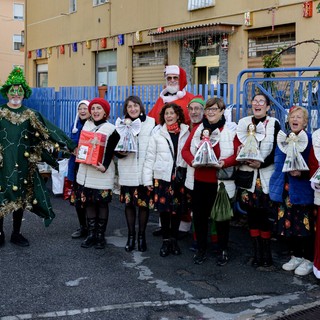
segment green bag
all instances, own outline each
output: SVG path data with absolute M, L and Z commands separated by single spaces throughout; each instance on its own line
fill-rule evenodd
M 230 220 L 233 216 L 233 211 L 228 194 L 226 190 L 224 182 L 220 182 L 219 187 L 215 201 L 211 211 L 211 219 L 214 221 L 225 221 Z

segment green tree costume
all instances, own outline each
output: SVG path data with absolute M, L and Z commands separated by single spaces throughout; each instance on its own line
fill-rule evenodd
M 5 104 L 0 106 L 0 218 L 19 209 L 25 209 L 33 212 L 43 218 L 46 226 L 50 224 L 55 215 L 52 208 L 48 192 L 46 188 L 45 183 L 38 170 L 37 163 L 43 160 L 54 167 L 58 168 L 58 163 L 49 150 L 53 148 L 66 148 L 73 151 L 76 146 L 64 132 L 44 118 L 40 113 L 24 106 L 14 109 Z M 18 84 L 23 86 L 26 99 L 30 96 L 31 90 L 25 82 L 23 74 L 21 69 L 15 68 L 0 91 L 5 96 L 9 86 Z M 23 77 L 21 80 L 21 73 Z

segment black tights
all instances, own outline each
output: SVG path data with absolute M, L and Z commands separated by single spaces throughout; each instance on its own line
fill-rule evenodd
M 86 207 L 86 214 L 88 219 L 94 219 L 105 220 L 107 224 L 109 215 L 109 209 L 108 204 L 104 204 L 98 203 L 100 204 L 91 204 Z
M 179 228 L 180 223 L 181 219 L 179 214 L 173 214 L 170 212 L 160 212 L 161 228 L 162 228 L 163 240 L 172 238 L 176 239 L 178 238 Z
M 136 207 L 132 205 L 127 205 L 125 208 L 125 213 L 128 229 L 129 234 L 130 234 L 134 235 L 135 233 L 136 211 Z M 147 223 L 149 218 L 149 209 L 145 207 L 139 207 L 138 212 L 139 232 L 139 234 L 144 234 L 146 230 Z

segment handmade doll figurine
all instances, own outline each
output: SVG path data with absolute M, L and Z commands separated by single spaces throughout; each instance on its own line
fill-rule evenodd
M 236 159 L 236 160 L 240 161 L 251 160 L 256 160 L 261 162 L 265 162 L 260 153 L 259 146 L 258 147 L 259 142 L 263 140 L 265 136 L 265 126 L 260 121 L 257 127 L 255 124 L 251 123 L 245 128 L 239 124 L 237 130 L 237 134 L 238 138 L 243 145 Z
M 126 152 L 137 152 L 137 145 L 135 137 L 138 135 L 141 129 L 141 121 L 139 118 L 132 121 L 132 120 L 128 118 L 124 119 L 117 118 L 115 126 L 116 126 L 116 129 L 120 136 L 120 139 L 115 149 L 115 151 Z
M 220 134 L 220 130 L 218 129 L 214 130 L 210 136 L 210 130 L 205 128 L 202 132 L 202 138 L 199 143 L 197 147 L 198 148 L 193 161 L 192 166 L 194 167 L 205 166 L 213 166 L 218 165 L 219 162 L 214 152 L 213 147 L 219 142 Z
M 286 154 L 286 158 L 283 167 L 282 172 L 288 172 L 296 170 L 305 171 L 309 170 L 307 165 L 301 154 L 306 148 L 308 144 L 308 138 L 306 133 L 304 130 L 300 131 L 297 135 L 293 132 L 288 135 L 281 130 L 280 130 L 277 137 L 277 144 L 279 148 L 282 152 Z

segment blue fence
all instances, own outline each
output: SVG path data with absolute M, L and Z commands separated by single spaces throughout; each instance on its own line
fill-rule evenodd
M 98 96 L 98 90 L 96 86 L 91 87 L 60 87 L 60 90 L 56 92 L 53 88 L 33 88 L 33 93 L 29 99 L 24 100 L 23 104 L 42 113 L 42 115 L 67 133 L 70 134 L 72 124 L 75 118 L 76 112 L 76 106 L 79 101 L 85 99 L 90 100 Z M 109 86 L 105 98 L 111 105 L 110 120 L 113 124 L 117 118 L 122 116 L 123 103 L 128 96 L 132 95 L 136 95 L 140 97 L 144 104 L 147 112 L 152 108 L 163 89 L 163 85 L 151 85 L 147 86 Z M 213 85 L 188 85 L 187 90 L 196 95 L 201 94 L 205 100 L 212 96 L 222 97 L 227 105 L 233 104 L 233 95 L 234 97 L 233 85 L 224 84 L 215 86 Z M 7 102 L 1 96 L 0 104 Z
M 293 68 L 246 69 L 240 72 L 237 79 L 236 100 L 236 120 L 251 113 L 251 100 L 255 93 L 259 92 L 263 92 L 270 98 L 271 104 L 271 114 L 281 121 L 282 128 L 286 120 L 289 109 L 294 105 L 304 106 L 308 110 L 309 116 L 308 131 L 311 132 L 320 127 L 320 116 L 319 112 L 320 108 L 320 66 L 315 67 Z M 274 77 L 263 78 L 263 74 L 272 73 Z

